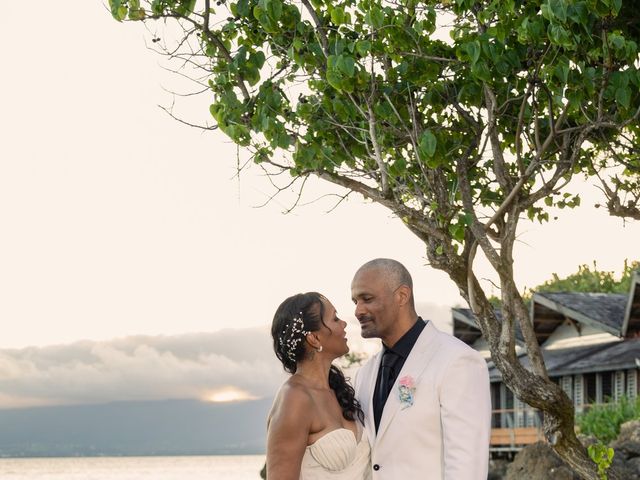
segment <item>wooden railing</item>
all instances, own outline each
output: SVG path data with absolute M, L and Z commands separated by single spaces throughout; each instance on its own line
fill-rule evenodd
M 518 409 L 498 409 L 492 411 L 492 425 L 497 426 L 491 430 L 490 448 L 494 451 L 515 451 L 520 449 L 527 445 L 543 440 L 541 428 L 541 420 L 538 411 L 530 407 Z
M 541 427 L 542 418 L 539 411 L 526 405 L 524 408 L 516 409 L 500 409 L 492 410 L 492 424 L 490 446 L 492 451 L 502 451 L 513 452 L 522 449 L 524 446 L 544 440 Z M 576 406 L 576 414 L 584 413 L 594 406 L 603 404 L 594 403 L 592 404 L 583 404 Z

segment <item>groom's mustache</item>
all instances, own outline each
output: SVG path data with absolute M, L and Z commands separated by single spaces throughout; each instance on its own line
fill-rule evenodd
M 373 317 L 369 315 L 362 315 L 358 317 L 359 322 L 362 323 L 373 321 Z

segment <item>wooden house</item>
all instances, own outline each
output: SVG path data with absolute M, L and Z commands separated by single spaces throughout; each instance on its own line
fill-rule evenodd
M 635 398 L 639 393 L 640 345 L 640 272 L 634 272 L 628 294 L 579 293 L 575 292 L 537 292 L 533 295 L 530 311 L 530 318 L 551 379 L 560 385 L 573 401 L 578 414 L 594 404 L 617 400 L 623 396 Z M 501 374 L 491 361 L 487 343 L 482 337 L 474 317 L 469 309 L 455 307 L 452 311 L 454 335 L 480 352 L 487 358 L 490 374 L 493 413 L 492 424 L 492 451 L 514 451 L 541 438 L 540 429 L 541 419 L 539 413 L 519 400 L 503 383 Z M 517 351 L 521 362 L 526 366 L 528 361 L 521 332 L 516 330 Z

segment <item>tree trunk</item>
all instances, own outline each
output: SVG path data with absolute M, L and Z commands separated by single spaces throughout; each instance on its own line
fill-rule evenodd
M 572 402 L 561 388 L 547 377 L 546 371 L 534 373 L 522 366 L 515 353 L 515 337 L 515 329 L 513 323 L 504 329 L 496 317 L 492 306 L 475 278 L 472 278 L 475 297 L 473 303 L 479 311 L 474 312 L 484 336 L 489 343 L 492 359 L 502 375 L 503 381 L 520 400 L 543 412 L 543 432 L 547 442 L 567 465 L 585 480 L 599 480 L 596 464 L 590 459 L 585 447 L 577 439 L 574 429 L 574 408 Z M 460 269 L 450 268 L 447 272 L 457 285 L 466 301 L 471 305 L 466 278 L 467 274 Z M 523 300 L 508 295 L 506 299 L 509 304 L 503 305 L 503 310 L 512 312 L 523 311 L 516 303 Z M 612 469 L 608 471 L 608 480 L 623 480 L 619 474 Z M 439 262 L 442 267 L 445 262 Z M 446 266 L 452 267 L 453 263 Z

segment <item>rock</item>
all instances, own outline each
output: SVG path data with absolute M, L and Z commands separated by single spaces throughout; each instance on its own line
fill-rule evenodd
M 616 454 L 613 461 L 612 468 L 616 470 L 620 478 L 626 480 L 639 480 L 640 478 L 637 472 L 634 472 L 634 467 L 629 463 L 630 462 L 618 457 L 616 452 Z
M 503 480 L 505 477 L 507 469 L 511 461 L 504 459 L 491 459 L 489 463 L 489 472 L 487 480 Z
M 577 437 L 581 444 L 586 448 L 591 445 L 594 444 L 598 443 L 598 439 L 594 436 L 592 435 L 578 434 Z
M 571 470 L 545 442 L 538 442 L 522 449 L 515 457 L 513 461 L 508 467 L 504 480 L 547 480 L 551 479 L 556 480 L 579 480 L 578 476 L 573 474 Z
M 634 442 L 626 442 L 614 441 L 611 445 L 619 456 L 625 459 L 630 459 L 640 457 L 640 443 Z
M 612 442 L 610 446 L 616 451 L 616 456 L 625 460 L 640 457 L 640 420 L 633 420 L 624 423 L 621 425 L 620 432 L 617 439 Z
M 490 472 L 488 480 L 579 480 L 579 478 L 545 442 L 539 442 L 526 447 L 515 456 L 512 463 L 505 465 L 505 460 L 492 460 L 490 464 Z M 632 420 L 621 425 L 620 433 L 617 439 L 609 445 L 615 452 L 612 468 L 616 470 L 620 478 L 627 480 L 640 480 L 640 420 Z M 594 436 L 578 435 L 580 442 L 586 447 L 599 442 Z
M 636 457 L 627 461 L 626 464 L 627 468 L 635 474 L 636 476 L 640 475 L 640 457 Z
M 638 442 L 640 443 L 640 420 L 632 420 L 626 422 L 621 425 L 620 429 L 620 433 L 617 440 L 624 440 Z

